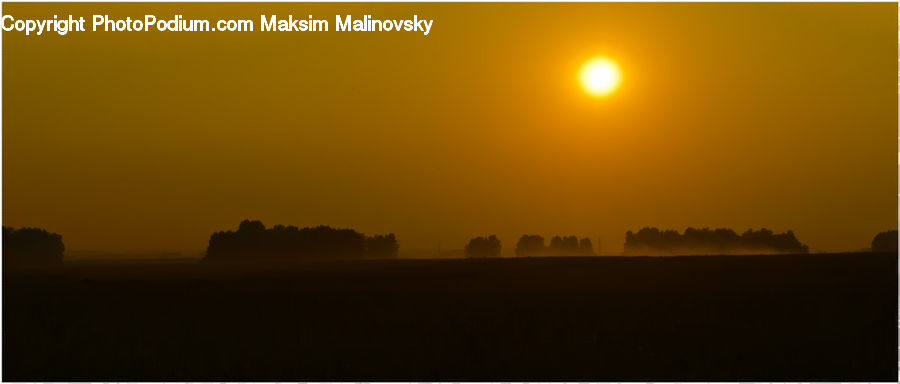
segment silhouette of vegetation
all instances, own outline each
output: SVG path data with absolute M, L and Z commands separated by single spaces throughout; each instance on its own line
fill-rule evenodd
M 465 248 L 465 256 L 471 258 L 481 258 L 500 257 L 501 247 L 501 242 L 494 234 L 487 237 L 478 237 L 471 239 Z
M 898 230 L 889 230 L 891 231 L 882 232 L 876 235 L 873 239 L 871 245 L 872 252 L 887 252 L 898 253 Z
M 366 254 L 367 257 L 378 258 L 396 258 L 399 250 L 399 245 L 393 233 L 386 235 L 375 235 L 371 237 L 367 237 L 365 242 Z
M 808 253 L 808 246 L 800 243 L 791 230 L 784 233 L 776 234 L 765 228 L 755 231 L 751 229 L 740 235 L 730 229 L 721 228 L 713 230 L 706 228 L 701 229 L 687 228 L 682 235 L 676 230 L 660 230 L 656 228 L 644 228 L 635 233 L 631 231 L 626 232 L 625 249 L 625 255 L 705 254 L 775 253 L 791 254 L 802 253 Z
M 575 236 L 568 236 L 562 237 L 558 236 L 554 236 L 551 240 L 549 247 L 544 246 L 544 238 L 538 235 L 523 235 L 519 240 L 516 247 L 516 255 L 521 257 L 542 256 L 594 256 L 593 245 L 590 239 L 586 238 L 579 239 Z
M 276 225 L 268 230 L 261 221 L 243 220 L 236 231 L 223 231 L 214 233 L 210 239 L 206 254 L 206 260 L 262 258 L 309 259 L 360 258 L 366 257 L 381 258 L 389 258 L 396 257 L 399 246 L 393 234 L 370 237 L 351 229 L 336 229 L 326 226 L 299 229 L 295 226 Z
M 523 235 L 518 241 L 515 250 L 516 256 L 522 257 L 543 256 L 545 252 L 544 237 L 537 235 Z
M 589 238 L 582 238 L 579 242 L 579 255 L 586 256 L 594 256 L 593 244 Z
M 550 252 L 554 255 L 575 255 L 578 251 L 578 241 L 577 237 L 573 236 L 559 237 L 561 236 L 554 236 L 550 242 Z
M 65 249 L 61 235 L 38 228 L 23 228 L 17 229 L 3 226 L 2 231 L 2 255 L 4 268 L 31 265 L 54 264 L 61 263 Z

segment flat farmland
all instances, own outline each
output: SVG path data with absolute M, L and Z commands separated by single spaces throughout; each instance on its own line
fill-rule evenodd
M 285 263 L 215 263 L 191 261 L 71 262 L 55 267 L 30 268 L 3 276 L 3 381 L 11 381 L 711 381 L 897 381 L 897 254 L 842 254 L 660 257 L 575 257 L 427 260 L 349 260 Z

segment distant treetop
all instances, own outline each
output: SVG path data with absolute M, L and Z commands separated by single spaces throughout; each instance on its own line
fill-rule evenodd
M 494 234 L 487 237 L 478 237 L 471 239 L 465 248 L 465 253 L 468 258 L 477 258 L 500 257 L 501 251 L 501 242 Z
M 871 243 L 871 248 L 873 252 L 887 252 L 898 253 L 898 230 L 891 230 L 889 231 L 881 232 L 874 237 Z
M 579 239 L 575 236 L 564 236 L 566 237 L 555 236 L 551 239 L 549 247 L 544 245 L 544 237 L 537 235 L 523 235 L 519 240 L 516 246 L 516 255 L 522 257 L 549 256 L 594 256 L 593 244 L 590 239 L 586 238 Z
M 32 265 L 58 264 L 62 262 L 65 248 L 61 235 L 38 228 L 23 228 L 17 229 L 3 226 L 2 231 L 2 255 L 4 268 Z
M 789 229 L 786 233 L 776 234 L 765 228 L 755 231 L 751 229 L 739 235 L 733 230 L 721 228 L 713 230 L 706 228 L 701 229 L 687 228 L 682 234 L 674 230 L 660 230 L 656 228 L 644 228 L 635 233 L 631 231 L 626 232 L 625 249 L 625 255 L 659 255 L 682 254 L 725 254 L 748 253 L 808 253 L 808 246 L 801 243 Z
M 309 227 L 300 229 L 295 226 L 276 225 L 269 229 L 260 221 L 243 220 L 236 231 L 222 231 L 211 234 L 205 260 L 271 258 L 294 259 L 326 259 L 349 258 L 395 258 L 399 249 L 396 237 L 392 234 L 368 237 L 351 229 L 337 229 L 327 226 Z

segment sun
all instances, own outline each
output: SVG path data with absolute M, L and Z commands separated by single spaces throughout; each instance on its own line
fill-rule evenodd
M 594 96 L 604 96 L 611 93 L 617 89 L 621 80 L 621 73 L 616 63 L 608 58 L 602 57 L 595 57 L 586 62 L 582 67 L 579 73 L 579 79 L 585 91 Z

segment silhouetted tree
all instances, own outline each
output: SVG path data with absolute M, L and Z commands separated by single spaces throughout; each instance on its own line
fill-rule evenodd
M 550 252 L 555 254 L 564 247 L 563 245 L 563 241 L 562 237 L 557 235 L 557 236 L 552 237 L 550 241 L 549 248 Z
M 885 252 L 898 253 L 898 230 L 890 230 L 890 231 L 882 232 L 876 235 L 871 242 L 871 248 L 873 252 Z
M 579 252 L 579 255 L 584 256 L 595 256 L 592 241 L 588 238 L 582 238 L 579 242 L 578 248 Z
M 373 236 L 367 239 L 365 235 L 350 229 L 336 229 L 326 226 L 299 229 L 294 226 L 277 225 L 268 230 L 260 221 L 243 220 L 236 231 L 215 232 L 210 238 L 205 259 L 213 260 L 224 259 L 273 258 L 312 259 L 333 258 L 360 258 L 366 255 L 373 257 L 396 257 L 398 246 L 394 234 Z
M 3 226 L 2 231 L 2 255 L 4 268 L 12 268 L 20 266 L 50 264 L 57 264 L 62 262 L 65 249 L 61 235 L 37 228 L 23 228 L 17 229 Z
M 573 256 L 580 255 L 579 242 L 578 238 L 575 236 L 565 236 L 567 237 L 554 236 L 551 240 L 549 254 L 556 256 Z
M 465 248 L 465 253 L 468 258 L 476 258 L 499 257 L 501 250 L 501 242 L 494 234 L 487 237 L 478 237 L 471 239 Z
M 393 233 L 386 235 L 377 235 L 366 238 L 365 247 L 366 257 L 375 258 L 396 258 L 398 253 L 399 247 L 398 243 Z
M 586 238 L 579 239 L 575 236 L 555 236 L 551 239 L 549 247 L 544 245 L 544 238 L 538 235 L 523 235 L 518 241 L 515 252 L 517 256 L 594 256 L 593 244 L 590 239 Z
M 515 251 L 517 256 L 524 257 L 539 256 L 543 255 L 545 251 L 544 238 L 538 235 L 524 235 L 518 240 Z
M 772 252 L 783 253 L 808 253 L 808 247 L 799 242 L 792 231 L 776 234 L 765 228 L 755 231 L 751 229 L 740 235 L 729 229 L 719 229 L 711 230 L 707 228 L 699 229 L 687 228 L 683 235 L 673 230 L 660 231 L 656 228 L 644 228 L 635 233 L 630 231 L 626 232 L 625 253 L 633 255 L 638 254 L 675 254 L 679 253 L 710 254 L 749 253 L 757 252 L 764 253 Z

